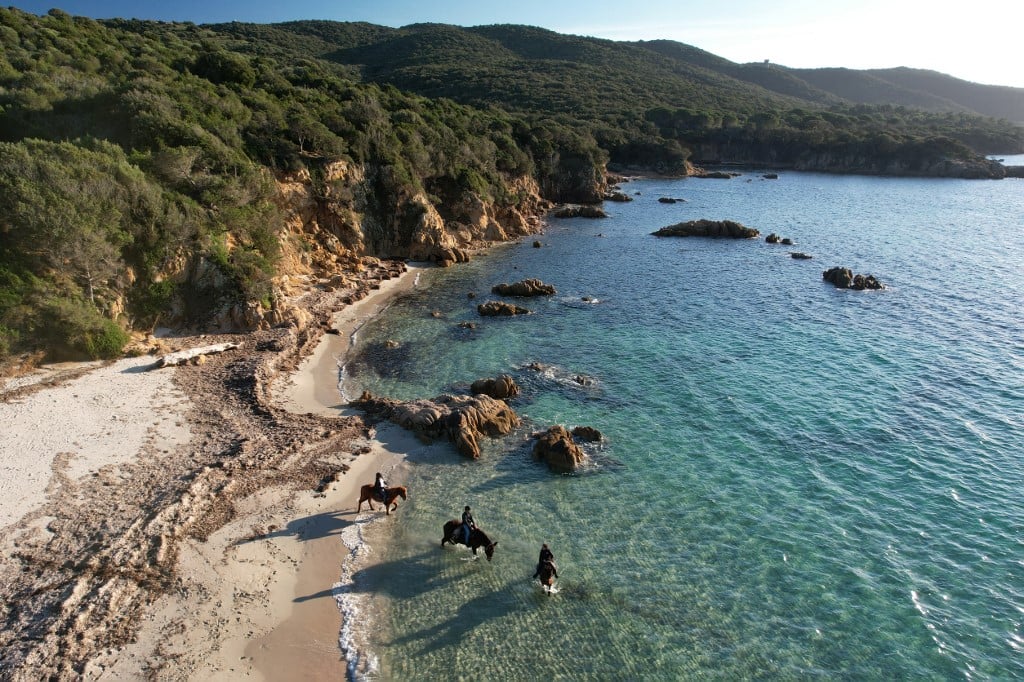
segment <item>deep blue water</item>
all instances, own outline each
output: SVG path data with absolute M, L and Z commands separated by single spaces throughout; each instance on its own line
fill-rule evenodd
M 453 269 L 425 271 L 424 285 L 363 329 L 344 389 L 411 399 L 463 388 L 474 379 L 509 372 L 524 389 L 512 405 L 525 421 L 519 433 L 487 443 L 480 461 L 467 461 L 445 447 L 408 465 L 409 501 L 383 525 L 374 547 L 376 565 L 356 573 L 357 590 L 378 595 L 371 640 L 380 679 L 1024 679 L 1024 182 L 875 178 L 788 173 L 773 181 L 751 172 L 731 180 L 639 180 L 623 185 L 633 203 L 606 203 L 607 220 L 551 220 L 536 249 L 530 238 Z M 528 434 L 555 423 L 594 426 L 606 436 L 582 474 L 559 477 L 530 459 Z M 494 284 L 536 276 L 558 288 L 556 297 L 519 301 L 535 313 L 511 319 L 479 318 L 474 310 Z M 466 504 L 498 545 L 494 562 L 466 561 L 466 550 L 438 547 L 443 523 Z M 664 225 L 697 218 L 737 220 L 762 232 L 758 240 L 659 239 L 649 234 Z M 822 281 L 821 271 L 837 264 L 877 276 L 887 287 L 874 293 L 839 290 Z M 541 541 L 550 542 L 559 563 L 561 593 L 547 597 L 529 580 Z M 796 241 L 792 248 L 763 242 L 771 231 Z M 659 196 L 684 197 L 686 203 L 660 204 Z M 793 260 L 791 251 L 809 252 L 811 260 Z

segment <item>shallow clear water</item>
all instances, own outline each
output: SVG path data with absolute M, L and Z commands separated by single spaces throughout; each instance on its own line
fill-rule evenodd
M 524 389 L 513 405 L 525 421 L 521 431 L 488 444 L 479 461 L 467 461 L 446 447 L 408 465 L 409 501 L 386 523 L 387 543 L 373 546 L 380 563 L 355 574 L 357 588 L 383 596 L 371 637 L 382 679 L 907 679 L 1024 677 L 1024 271 L 1024 181 L 891 179 L 787 173 L 772 181 L 752 172 L 731 180 L 639 180 L 622 186 L 636 201 L 606 204 L 608 220 L 552 220 L 537 249 L 529 239 L 452 269 L 425 271 L 425 285 L 360 331 L 358 356 L 346 367 L 345 389 L 409 399 L 460 389 L 475 379 L 509 372 Z M 528 433 L 555 424 L 596 426 L 606 437 L 585 472 L 557 476 L 530 459 Z M 751 240 L 658 239 L 649 234 L 661 226 L 695 218 L 730 219 L 795 240 L 792 248 Z M 536 276 L 558 288 L 556 297 L 520 301 L 535 314 L 509 319 L 479 318 L 474 310 L 494 284 Z M 450 546 L 440 550 L 441 526 L 466 504 L 498 545 L 492 564 Z M 874 275 L 888 286 L 878 293 L 838 290 L 821 280 L 821 271 L 836 264 Z M 541 541 L 549 541 L 559 563 L 561 593 L 547 597 L 530 578 Z M 685 197 L 686 203 L 660 204 L 658 196 Z M 809 252 L 811 260 L 792 259 L 790 251 Z M 550 368 L 543 373 L 525 367 L 535 361 Z

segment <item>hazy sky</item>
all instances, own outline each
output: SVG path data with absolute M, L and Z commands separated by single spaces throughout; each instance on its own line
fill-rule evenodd
M 666 38 L 693 45 L 735 62 L 770 61 L 790 67 L 841 66 L 858 69 L 903 66 L 932 69 L 974 82 L 1024 87 L 1024 71 L 1016 42 L 1024 19 L 1024 3 L 1019 0 L 976 0 L 959 3 L 912 0 L 647 0 L 640 2 L 597 0 L 506 0 L 498 3 L 485 0 L 271 0 L 55 0 L 29 1 L 7 0 L 4 4 L 41 14 L 56 6 L 72 14 L 97 18 L 126 17 L 207 23 L 236 20 L 263 23 L 303 19 L 363 21 L 395 27 L 418 22 L 436 22 L 469 26 L 498 23 L 530 24 L 560 32 L 626 40 Z

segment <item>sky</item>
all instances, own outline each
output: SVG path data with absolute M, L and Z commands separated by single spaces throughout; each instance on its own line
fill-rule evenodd
M 978 83 L 1024 87 L 1024 74 L 1016 41 L 1024 20 L 1024 3 L 1019 0 L 975 0 L 965 3 L 912 0 L 649 0 L 639 3 L 604 0 L 506 0 L 498 3 L 485 0 L 244 0 L 9 0 L 4 4 L 42 15 L 55 6 L 69 13 L 97 18 L 123 17 L 201 23 L 236 21 L 266 23 L 305 19 L 367 22 L 394 27 L 426 21 L 467 26 L 502 23 L 526 24 L 564 33 L 620 40 L 670 39 L 689 44 L 735 62 L 770 62 L 796 68 L 839 67 L 862 69 L 903 66 L 933 70 Z

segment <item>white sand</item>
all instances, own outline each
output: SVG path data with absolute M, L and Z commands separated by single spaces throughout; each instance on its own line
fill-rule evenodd
M 172 370 L 147 370 L 155 364 L 152 356 L 122 360 L 106 366 L 98 366 L 87 374 L 55 388 L 44 388 L 27 396 L 0 403 L 0 526 L 7 527 L 47 503 L 48 493 L 64 477 L 76 481 L 107 466 L 117 465 L 144 454 L 147 447 L 166 451 L 188 442 L 191 433 L 184 417 L 190 406 L 187 398 L 172 384 Z M 3 388 L 7 391 L 51 378 L 58 372 L 52 368 L 40 370 L 29 377 L 10 382 Z
M 360 485 L 372 482 L 374 471 L 382 471 L 391 485 L 401 484 L 401 464 L 407 452 L 419 446 L 413 437 L 388 429 L 389 451 L 378 441 L 352 444 L 354 453 L 364 445 L 367 451 L 343 460 L 351 468 L 322 494 L 270 487 L 236 503 L 236 518 L 202 542 L 185 538 L 179 543 L 176 588 L 160 596 L 148 610 L 133 643 L 100 653 L 85 668 L 84 679 L 137 679 L 151 677 L 156 669 L 158 679 L 221 680 L 345 679 L 348 662 L 343 659 L 338 637 L 345 630 L 338 605 L 346 566 L 367 550 L 342 538 L 345 533 L 360 535 L 360 524 L 378 520 L 382 511 L 355 513 Z M 0 528 L 10 528 L 28 515 L 45 519 L 48 500 L 59 486 L 127 462 L 187 444 L 191 434 L 186 418 L 191 401 L 172 384 L 174 368 L 153 369 L 154 357 L 122 360 L 105 366 L 97 364 L 83 376 L 11 397 L 12 392 L 34 382 L 51 381 L 58 372 L 54 367 L 1 386 L 0 409 Z M 327 335 L 291 378 L 280 378 L 275 388 L 279 404 L 295 413 L 341 414 L 337 362 L 348 350 L 352 335 L 365 321 L 383 309 L 396 294 L 415 285 L 419 269 L 411 269 L 400 278 L 385 281 L 379 290 L 342 310 L 333 321 L 339 335 Z M 367 663 L 354 658 L 350 665 L 365 668 Z M 354 650 L 359 643 L 349 640 L 345 645 Z M 0 539 L 7 546 L 11 534 Z

